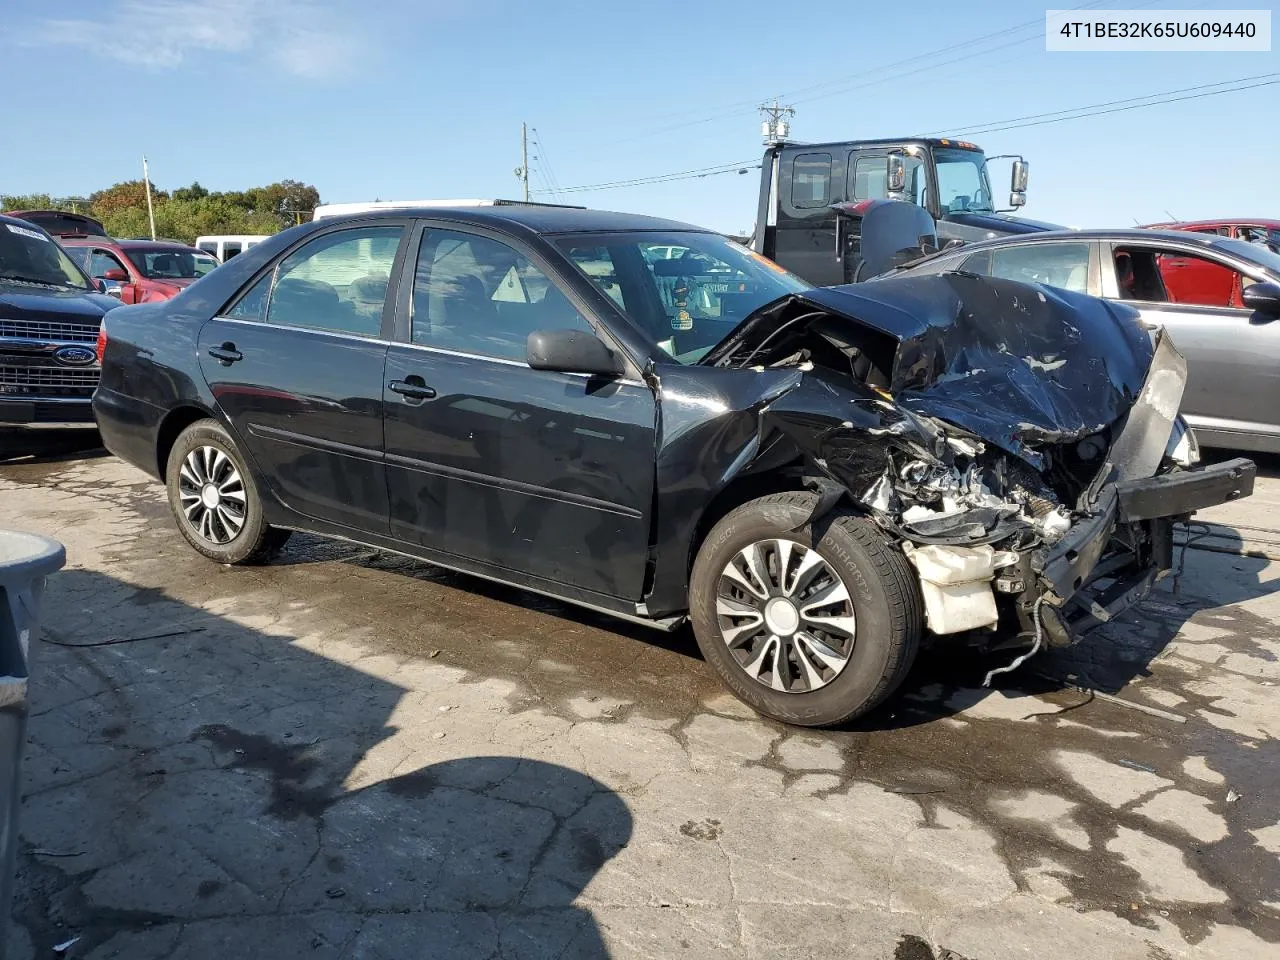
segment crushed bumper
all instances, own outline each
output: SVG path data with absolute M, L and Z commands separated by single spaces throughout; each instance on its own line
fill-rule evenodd
M 1218 464 L 1109 485 L 1102 489 L 1093 515 L 1077 522 L 1067 537 L 1052 546 L 1035 551 L 1030 558 L 1035 580 L 1023 602 L 1045 596 L 1051 605 L 1061 610 L 1060 625 L 1068 631 L 1082 631 L 1110 619 L 1147 595 L 1160 573 L 1172 567 L 1172 524 L 1206 507 L 1251 495 L 1256 475 L 1256 464 L 1243 458 Z

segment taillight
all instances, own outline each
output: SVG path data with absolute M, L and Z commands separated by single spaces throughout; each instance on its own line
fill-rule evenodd
M 96 354 L 98 365 L 102 365 L 107 344 L 107 332 L 104 318 L 100 325 L 96 345 Z

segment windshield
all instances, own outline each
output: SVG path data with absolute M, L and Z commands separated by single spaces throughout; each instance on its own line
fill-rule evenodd
M 744 247 L 718 235 L 695 233 L 597 235 L 559 239 L 558 246 L 580 271 L 617 304 L 666 354 L 683 364 L 693 364 L 757 308 L 787 294 L 809 289 L 811 285 Z
M 0 279 L 10 279 L 86 290 L 95 289 L 57 243 L 39 229 L 7 223 L 0 224 Z
M 218 261 L 210 255 L 192 250 L 174 249 L 126 249 L 126 253 L 129 259 L 144 277 L 155 280 L 178 279 L 195 279 L 203 276 L 218 266 Z
M 973 212 L 994 213 L 993 199 L 986 168 L 985 156 L 981 151 L 940 148 L 934 151 L 937 174 L 940 206 L 945 213 Z
M 1269 247 L 1256 243 L 1233 239 L 1220 239 L 1215 242 L 1215 246 L 1244 260 L 1260 265 L 1277 278 L 1280 278 L 1280 254 Z

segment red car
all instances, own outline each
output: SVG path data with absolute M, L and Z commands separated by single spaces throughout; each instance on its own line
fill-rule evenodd
M 120 287 L 120 300 L 126 304 L 163 301 L 173 297 L 185 287 L 218 266 L 220 262 L 212 255 L 176 241 L 154 240 L 118 240 L 97 236 L 65 236 L 59 239 L 69 255 L 92 277 Z
M 1158 265 L 1170 302 L 1205 306 L 1242 308 L 1243 304 L 1238 275 L 1204 260 L 1175 257 L 1160 257 Z M 1280 255 L 1280 220 L 1256 219 L 1224 219 L 1219 220 L 1187 221 L 1145 225 L 1147 229 L 1175 230 L 1222 236 L 1257 244 Z

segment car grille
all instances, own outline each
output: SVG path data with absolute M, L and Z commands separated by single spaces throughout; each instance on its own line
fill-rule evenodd
M 0 319 L 0 338 L 13 338 L 46 341 L 58 341 L 96 343 L 99 326 L 98 322 L 86 323 L 77 323 L 58 321 L 41 321 Z
M 58 398 L 90 398 L 98 383 L 100 374 L 99 369 L 62 369 L 27 366 L 0 366 L 0 398 L 26 398 L 35 397 Z

